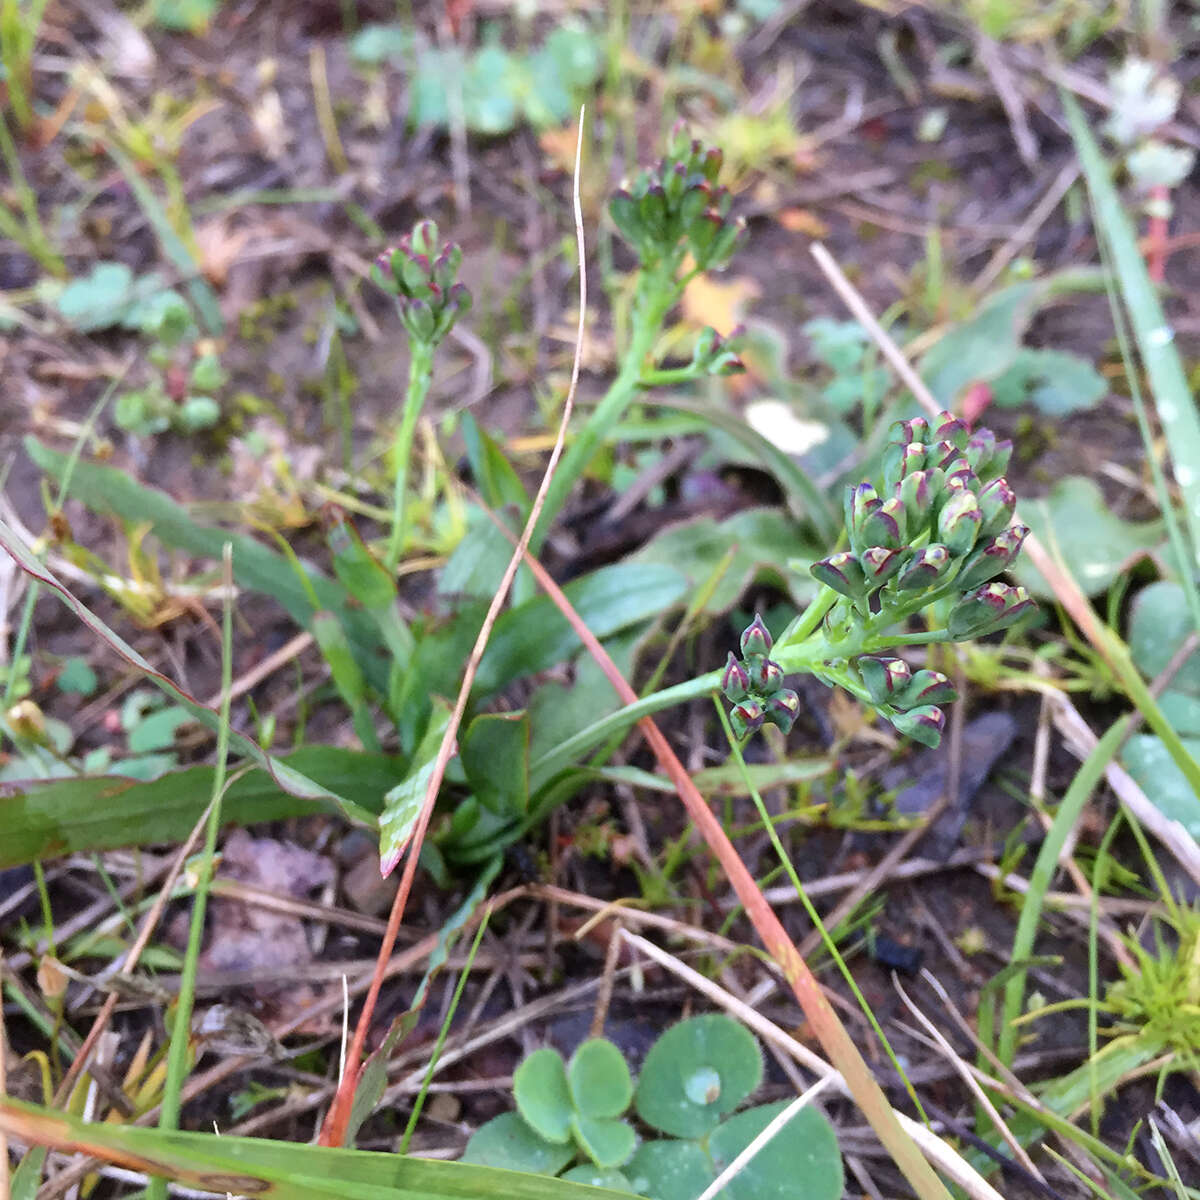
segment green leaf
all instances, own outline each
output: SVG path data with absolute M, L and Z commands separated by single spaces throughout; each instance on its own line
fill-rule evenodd
M 411 80 L 409 122 L 414 128 L 435 127 L 444 128 L 448 126 L 450 117 L 448 98 L 451 88 L 458 89 L 464 68 L 464 56 L 459 46 L 443 48 L 430 48 L 423 51 L 417 59 L 416 68 Z
M 385 877 L 394 869 L 411 838 L 431 779 L 443 736 L 449 724 L 451 714 L 449 706 L 439 699 L 434 705 L 434 715 L 414 755 L 405 779 L 390 790 L 384 797 L 383 810 L 379 818 L 381 872 Z
M 516 65 L 513 59 L 501 45 L 491 44 L 480 49 L 468 63 L 461 79 L 463 113 L 467 128 L 473 132 L 489 136 L 494 136 L 510 132 L 517 125 L 518 109 L 515 97 L 515 81 Z
M 411 29 L 401 25 L 367 24 L 350 39 L 348 48 L 351 58 L 362 65 L 376 65 L 391 61 L 402 62 L 412 57 L 416 49 L 416 37 Z
M 519 476 L 494 439 L 480 427 L 473 414 L 468 412 L 463 415 L 461 432 L 476 486 L 488 506 L 495 511 L 511 504 L 517 508 L 522 519 L 528 518 L 529 496 Z
M 1089 597 L 1105 591 L 1129 564 L 1158 547 L 1162 540 L 1162 523 L 1158 520 L 1138 523 L 1125 521 L 1111 511 L 1097 484 L 1084 477 L 1072 476 L 1058 481 L 1047 498 L 1022 502 L 1020 510 L 1022 519 L 1049 550 L 1060 559 Z M 1051 598 L 1053 593 L 1043 576 L 1026 555 L 1019 557 L 1011 572 L 1036 597 Z
M 529 787 L 530 722 L 527 712 L 482 714 L 472 721 L 460 744 L 460 756 L 467 779 L 480 803 L 498 816 L 509 817 L 523 815 L 528 805 Z
M 623 563 L 601 569 L 565 585 L 564 591 L 588 628 L 601 639 L 650 617 L 661 616 L 684 596 L 688 584 L 684 575 L 669 566 L 655 564 Z M 538 596 L 501 616 L 496 624 L 476 679 L 476 695 L 488 696 L 518 678 L 549 668 L 577 651 L 582 643 L 548 596 Z
M 360 708 L 364 703 L 366 691 L 365 680 L 352 653 L 344 630 L 338 617 L 330 612 L 318 612 L 312 617 L 311 628 L 318 647 L 329 666 L 334 683 L 343 701 L 353 710 Z
M 972 319 L 952 329 L 927 352 L 920 364 L 921 373 L 934 395 L 944 408 L 950 408 L 966 386 L 976 381 L 991 381 L 999 377 L 1011 367 L 1021 348 L 1021 341 L 1045 289 L 1043 284 L 1029 281 L 1014 284 L 995 293 L 984 301 Z
M 575 1107 L 582 1113 L 592 1118 L 615 1118 L 624 1113 L 632 1100 L 633 1087 L 629 1069 L 619 1049 L 610 1041 L 604 1038 L 592 1038 L 582 1043 L 572 1056 L 568 1070 L 568 1080 Z
M 512 554 L 512 546 L 487 517 L 472 506 L 468 509 L 470 522 L 466 533 L 445 564 L 438 579 L 437 590 L 439 595 L 445 597 L 468 597 L 490 601 L 501 581 Z
M 193 719 L 188 710 L 179 706 L 169 706 L 152 713 L 137 723 L 128 736 L 129 750 L 135 754 L 144 754 L 172 748 L 178 728 Z
M 510 1171 L 534 1173 L 540 1175 L 555 1175 L 575 1157 L 575 1148 L 572 1144 L 558 1145 L 541 1138 L 515 1111 L 500 1115 L 483 1125 L 472 1135 L 460 1160 L 461 1163 L 503 1168 Z M 494 1193 L 497 1196 L 513 1194 L 506 1187 L 504 1191 Z
M 669 564 L 687 576 L 690 595 L 707 581 L 732 545 L 734 558 L 704 606 L 704 614 L 711 617 L 729 613 L 752 583 L 777 588 L 787 593 L 797 607 L 802 608 L 816 595 L 817 585 L 807 571 L 789 565 L 793 562 L 806 567 L 825 553 L 804 535 L 798 521 L 778 509 L 748 509 L 722 521 L 707 516 L 666 528 L 625 561 Z
M 1046 416 L 1055 417 L 1066 416 L 1092 407 L 1107 394 L 1108 386 L 1106 381 L 1089 361 L 1078 355 L 1062 350 L 1021 348 L 1009 369 L 992 383 L 993 401 L 1000 407 L 1014 407 L 1029 400 Z
M 1144 676 L 1151 681 L 1163 671 L 1181 648 L 1192 628 L 1184 590 L 1177 582 L 1163 580 L 1148 585 L 1139 592 L 1132 605 L 1128 641 L 1131 658 Z M 1177 669 L 1168 689 L 1159 697 L 1160 707 L 1174 729 L 1182 735 L 1200 737 L 1200 653 L 1194 653 Z
M 1121 754 L 1123 764 L 1154 805 L 1170 819 L 1180 822 L 1190 835 L 1200 842 L 1200 799 L 1160 738 L 1154 735 L 1140 734 L 1131 737 Z M 1183 737 L 1182 741 L 1187 752 L 1200 764 L 1200 737 Z
M 152 10 L 153 20 L 165 29 L 177 32 L 201 33 L 205 30 L 220 7 L 221 0 L 154 0 Z
M 568 1087 L 567 1071 L 561 1055 L 552 1047 L 542 1047 L 529 1054 L 516 1069 L 513 1078 L 513 1093 L 521 1116 L 538 1135 L 555 1144 L 568 1144 L 571 1138 L 572 1099 Z
M 723 1200 L 839 1200 L 843 1186 L 843 1166 L 835 1132 L 821 1112 L 810 1104 L 799 1110 L 722 1190 Z M 785 1101 L 751 1109 L 732 1118 L 713 1132 L 707 1143 L 719 1175 L 790 1102 Z
M 73 279 L 60 294 L 56 302 L 59 313 L 68 324 L 83 333 L 112 327 L 119 324 L 135 298 L 133 273 L 124 263 L 102 261 L 95 264 L 87 275 Z
M 183 841 L 211 800 L 214 770 L 206 765 L 171 771 L 149 782 L 109 776 L 17 782 L 0 791 L 0 868 L 77 852 Z M 367 810 L 378 811 L 385 793 L 403 776 L 402 760 L 334 747 L 310 746 L 281 760 L 286 766 L 332 792 L 353 796 Z M 231 782 L 223 800 L 222 819 L 227 826 L 273 821 L 327 811 L 327 806 L 287 792 L 264 770 L 253 770 Z
M 655 1140 L 643 1142 L 623 1171 L 638 1195 L 652 1196 L 656 1200 L 695 1200 L 715 1179 L 710 1158 L 696 1141 Z
M 622 1193 L 600 1191 L 538 1174 L 518 1174 L 466 1161 L 448 1162 L 394 1154 L 205 1133 L 169 1132 L 128 1125 L 88 1124 L 60 1110 L 51 1111 L 0 1096 L 0 1126 L 12 1139 L 59 1145 L 126 1165 L 133 1159 L 141 1169 L 207 1192 L 247 1194 L 272 1200 L 422 1200 L 479 1200 L 483 1197 L 503 1197 L 510 1200 L 615 1200 Z M 561 1170 L 561 1147 L 550 1147 L 559 1162 Z
M 634 1192 L 631 1183 L 622 1172 L 614 1169 L 600 1168 L 590 1164 L 586 1164 L 574 1167 L 562 1174 L 560 1178 L 567 1181 L 586 1185 L 590 1187 L 605 1188 L 630 1193 Z
M 754 1036 L 735 1020 L 718 1013 L 686 1019 L 665 1032 L 652 1046 L 643 1065 L 637 1087 L 636 1104 L 638 1115 L 651 1126 L 675 1137 L 698 1138 L 711 1132 L 725 1115 L 733 1111 L 761 1083 L 763 1071 L 762 1053 Z M 720 1087 L 707 1089 L 700 1103 L 694 1098 L 696 1077 L 701 1073 L 716 1072 Z
M 572 1114 L 571 1122 L 575 1139 L 585 1154 L 598 1166 L 604 1168 L 619 1168 L 629 1160 L 637 1144 L 637 1137 L 631 1125 L 622 1120 L 592 1117 L 577 1111 Z
M 96 673 L 83 657 L 73 656 L 63 661 L 57 680 L 57 685 L 60 691 L 88 697 L 94 693 L 98 683 Z

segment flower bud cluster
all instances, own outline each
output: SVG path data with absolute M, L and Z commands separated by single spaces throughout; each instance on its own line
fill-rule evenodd
M 949 678 L 937 671 L 921 669 L 914 672 L 904 660 L 892 657 L 863 655 L 855 659 L 854 666 L 874 707 L 902 733 L 915 740 L 930 746 L 938 746 L 945 721 L 940 705 L 956 699 L 956 692 Z
M 721 688 L 724 695 L 734 706 L 730 714 L 731 727 L 739 738 L 756 731 L 768 723 L 776 725 L 786 733 L 791 729 L 799 710 L 799 698 L 793 690 L 783 686 L 784 675 L 780 666 L 768 657 L 773 640 L 757 613 L 754 620 L 743 632 L 740 640 L 741 660 L 730 651 L 722 677 Z
M 935 426 L 920 417 L 894 424 L 883 457 L 881 481 L 847 489 L 846 522 L 851 548 L 814 564 L 812 574 L 846 599 L 831 623 L 845 619 L 847 606 L 863 616 L 890 610 L 913 612 L 924 601 L 952 594 L 958 598 L 948 623 L 955 638 L 971 638 L 1009 627 L 1035 607 L 1023 589 L 994 581 L 1015 561 L 1029 529 L 1011 522 L 1017 500 L 1004 475 L 1013 447 L 984 428 L 971 435 L 964 423 L 946 413 Z
M 689 366 L 697 375 L 726 376 L 744 371 L 744 364 L 734 346 L 744 331 L 742 326 L 738 326 L 727 337 L 723 337 L 710 327 L 703 328 L 698 335 Z
M 432 220 L 421 220 L 397 246 L 378 257 L 372 268 L 372 278 L 382 288 L 395 297 L 402 321 L 413 340 L 435 347 L 442 341 L 459 316 L 470 310 L 472 299 L 467 287 L 456 280 L 462 256 L 461 249 L 452 242 L 440 243 L 438 228 Z
M 667 154 L 650 171 L 642 171 L 632 182 L 626 181 L 610 199 L 610 213 L 619 231 L 637 252 L 643 266 L 652 266 L 663 260 L 678 260 L 686 251 L 700 269 L 719 269 L 728 264 L 745 223 L 729 216 L 731 198 L 727 189 L 716 183 L 723 159 L 720 149 L 689 139 L 683 126 L 677 125 L 671 135 Z

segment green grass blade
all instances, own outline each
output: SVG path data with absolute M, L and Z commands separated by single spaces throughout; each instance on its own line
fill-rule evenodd
M 132 647 L 113 631 L 53 575 L 33 554 L 7 525 L 0 521 L 0 547 L 7 551 L 30 577 L 54 591 L 79 620 L 121 657 L 209 729 L 217 731 L 220 725 L 219 714 L 188 695 L 171 680 L 156 670 Z M 340 809 L 349 819 L 374 827 L 374 815 L 368 809 L 325 788 L 271 756 L 250 738 L 231 732 L 229 741 L 241 753 L 265 769 L 281 788 L 299 797 L 324 802 Z
M 1177 482 L 1184 499 L 1185 518 L 1192 542 L 1192 570 L 1200 566 L 1200 417 L 1161 304 L 1137 246 L 1137 236 L 1112 181 L 1110 171 L 1078 103 L 1064 91 L 1061 98 L 1096 212 L 1097 229 L 1109 250 L 1153 396 Z
M 74 1116 L 0 1096 L 0 1128 L 12 1138 L 87 1154 L 137 1170 L 159 1175 L 202 1190 L 284 1200 L 436 1200 L 596 1200 L 628 1198 L 627 1194 L 575 1184 L 549 1177 L 454 1162 L 428 1160 L 392 1154 L 202 1133 L 166 1132 L 144 1127 L 85 1123 Z

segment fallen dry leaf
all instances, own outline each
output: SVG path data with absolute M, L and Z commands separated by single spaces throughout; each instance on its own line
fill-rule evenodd
M 685 288 L 682 300 L 682 311 L 686 322 L 697 328 L 710 326 L 725 337 L 741 322 L 746 304 L 762 294 L 756 281 L 747 277 L 735 277 L 726 282 L 720 282 L 703 273 L 691 280 Z
M 801 233 L 817 239 L 823 239 L 827 237 L 829 232 L 828 225 L 808 209 L 792 207 L 781 210 L 778 214 L 777 219 L 782 228 L 790 232 Z

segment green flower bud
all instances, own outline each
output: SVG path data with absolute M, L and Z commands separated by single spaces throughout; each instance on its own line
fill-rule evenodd
M 668 206 L 672 209 L 678 211 L 680 201 L 688 184 L 689 175 L 688 164 L 684 162 L 676 162 L 668 165 L 663 175 L 663 186 Z
M 762 620 L 760 615 L 756 613 L 754 620 L 741 634 L 740 647 L 743 659 L 748 659 L 752 656 L 767 656 L 772 646 L 772 639 L 770 634 Z
M 956 640 L 966 640 L 995 632 L 1010 627 L 1035 610 L 1035 604 L 1023 587 L 1016 587 L 997 581 L 992 581 L 966 595 L 951 611 L 947 625 L 950 636 Z
M 940 743 L 945 723 L 945 717 L 941 710 L 932 704 L 914 708 L 906 712 L 898 712 L 890 715 L 891 723 L 899 732 L 913 740 L 935 749 Z
M 925 590 L 937 584 L 946 574 L 954 558 L 944 544 L 932 543 L 918 551 L 898 575 L 893 586 L 898 590 L 904 592 Z
M 978 499 L 983 518 L 980 535 L 984 537 L 994 536 L 1007 528 L 1015 511 L 1016 503 L 1015 493 L 1004 478 L 996 478 L 987 483 L 978 493 Z
M 709 183 L 715 186 L 723 163 L 723 152 L 718 147 L 712 147 L 703 150 L 698 156 L 698 161 L 694 162 L 695 169 L 698 169 Z
M 900 481 L 895 490 L 897 497 L 904 506 L 909 537 L 914 538 L 928 529 L 935 515 L 943 493 L 945 478 L 941 467 L 912 472 Z
M 413 338 L 419 341 L 428 342 L 433 336 L 435 329 L 435 320 L 434 315 L 428 303 L 421 299 L 409 299 L 403 303 L 402 316 L 405 324 Z
M 1016 558 L 1029 531 L 1028 527 L 1014 524 L 978 546 L 964 565 L 955 583 L 965 591 L 987 582 L 1008 569 Z
M 721 690 L 725 697 L 732 703 L 737 703 L 744 699 L 749 693 L 750 683 L 749 675 L 731 651 L 728 655 L 727 661 L 721 680 Z
M 955 446 L 958 451 L 962 451 L 966 449 L 970 436 L 970 431 L 962 420 L 944 412 L 941 416 L 941 423 L 933 430 L 932 439 L 937 442 L 945 441 Z
M 965 452 L 966 458 L 972 468 L 977 474 L 983 471 L 991 461 L 996 451 L 997 441 L 995 435 L 990 429 L 983 427 L 973 433 L 968 441 Z
M 961 556 L 967 553 L 975 544 L 983 519 L 979 501 L 973 493 L 963 490 L 952 493 L 940 511 L 937 524 L 938 540 L 946 545 L 953 555 Z
M 740 739 L 762 727 L 766 714 L 761 704 L 753 698 L 748 698 L 734 707 L 730 713 L 730 723 L 736 736 Z
M 621 234 L 634 248 L 638 248 L 647 233 L 641 220 L 638 203 L 626 188 L 622 187 L 612 194 L 609 204 L 609 211 L 615 225 Z
M 889 430 L 888 439 L 889 443 L 898 443 L 902 445 L 913 443 L 926 444 L 929 440 L 929 422 L 923 417 L 918 416 L 909 420 L 902 420 L 893 423 Z
M 763 657 L 753 659 L 750 666 L 750 672 L 751 684 L 754 691 L 760 698 L 772 696 L 782 688 L 784 677 L 781 667 L 769 658 Z
M 864 598 L 866 592 L 866 584 L 864 572 L 856 556 L 850 552 L 841 552 L 813 564 L 810 569 L 813 576 L 842 595 L 856 600 Z
M 691 226 L 712 206 L 712 189 L 705 181 L 699 181 L 690 185 L 683 193 L 678 203 L 678 210 L 680 225 L 690 235 Z
M 661 184 L 655 183 L 650 186 L 638 202 L 638 212 L 642 223 L 652 238 L 664 244 L 671 239 L 670 216 L 665 191 Z
M 975 468 L 982 481 L 989 481 L 1004 475 L 1008 468 L 1013 450 L 1013 443 L 1006 439 L 997 442 L 994 450 L 988 462 L 983 466 Z
M 893 704 L 895 696 L 902 694 L 912 681 L 912 671 L 904 660 L 892 657 L 861 656 L 856 662 L 862 681 L 873 703 L 879 706 Z
M 948 703 L 957 699 L 957 692 L 948 677 L 934 670 L 922 669 L 916 672 L 907 686 L 893 702 L 895 707 L 902 710 L 910 709 L 915 707 Z
M 767 721 L 778 726 L 786 735 L 791 729 L 799 712 L 800 702 L 797 693 L 790 689 L 785 688 L 777 692 L 767 701 L 765 713 Z
M 883 547 L 868 547 L 860 553 L 859 557 L 870 591 L 881 586 L 897 572 L 905 561 L 905 554 L 900 550 Z
M 884 491 L 892 491 L 902 479 L 914 472 L 922 470 L 925 464 L 926 446 L 922 443 L 890 443 L 885 449 L 882 462 L 882 476 Z
M 926 468 L 935 466 L 949 469 L 950 464 L 960 457 L 960 449 L 950 441 L 940 440 L 931 444 L 928 449 L 926 459 Z
M 430 259 L 435 256 L 438 250 L 438 238 L 439 232 L 436 223 L 430 219 L 423 219 L 416 224 L 410 236 L 412 249 L 415 254 Z
M 870 509 L 860 523 L 857 530 L 858 539 L 865 544 L 897 549 L 904 543 L 907 527 L 905 508 L 903 502 L 894 496 L 879 503 Z
M 865 520 L 873 510 L 879 507 L 881 502 L 874 487 L 869 482 L 862 482 L 848 490 L 846 501 L 846 524 L 852 543 L 856 545 L 862 544 L 859 534 Z

